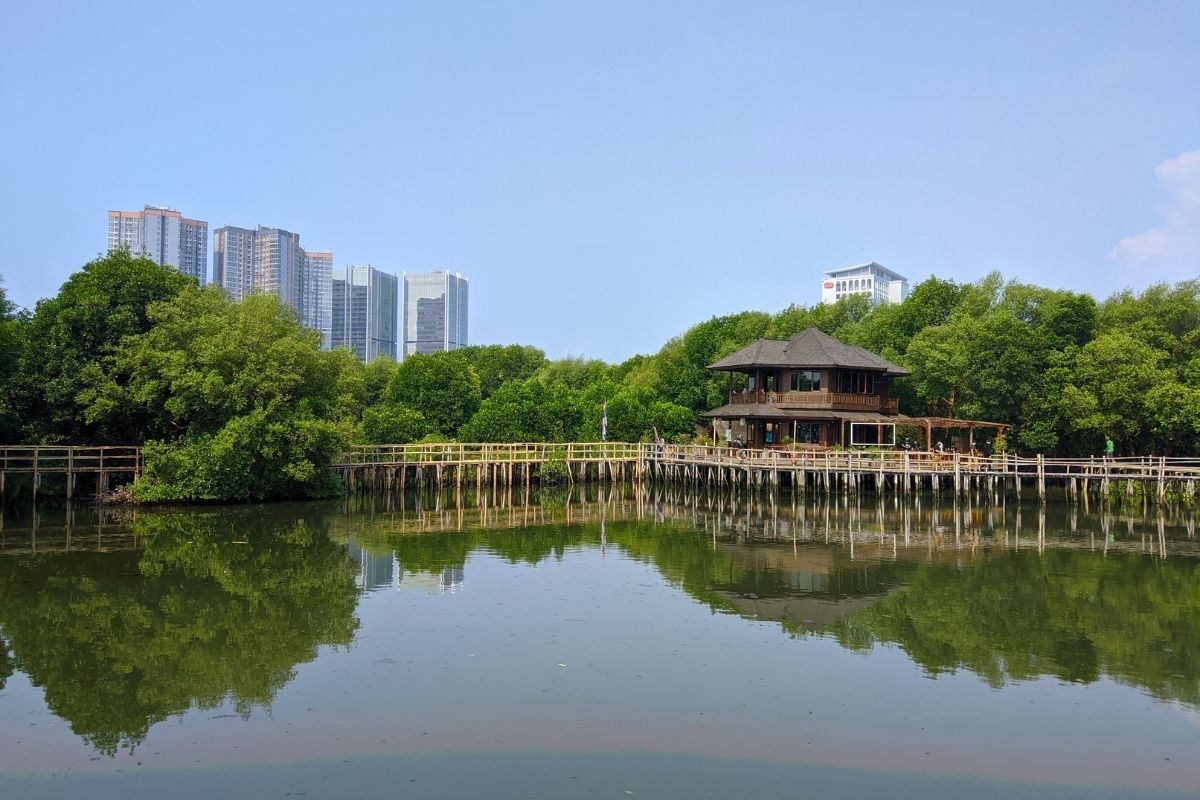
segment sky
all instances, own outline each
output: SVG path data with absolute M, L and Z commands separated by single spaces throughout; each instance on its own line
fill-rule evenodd
M 685 2 L 558 0 L 547 2 L 123 2 L 115 4 L 0 0 L 0 272 L 10 300 L 30 309 L 106 247 L 106 211 L 164 204 L 216 227 L 267 225 L 296 231 L 306 249 L 333 250 L 336 266 L 370 264 L 390 273 L 450 270 L 470 279 L 470 343 L 531 344 L 555 358 L 571 355 L 617 361 L 648 352 L 714 315 L 817 303 L 823 271 L 874 260 L 918 283 L 931 275 L 966 283 L 997 270 L 1010 279 L 1096 295 L 1200 277 L 1200 2 Z

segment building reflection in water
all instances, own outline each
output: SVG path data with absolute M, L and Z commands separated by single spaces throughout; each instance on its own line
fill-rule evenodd
M 347 553 L 350 560 L 357 565 L 358 571 L 354 581 L 360 592 L 365 593 L 386 589 L 398 591 L 404 589 L 423 589 L 428 591 L 455 592 L 462 588 L 464 580 L 464 568 L 457 566 L 445 566 L 439 573 L 417 570 L 406 570 L 397 557 L 395 551 L 383 552 L 373 551 L 363 547 L 353 540 L 348 540 Z

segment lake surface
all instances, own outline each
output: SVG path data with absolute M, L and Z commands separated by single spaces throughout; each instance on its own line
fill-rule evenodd
M 432 797 L 1195 797 L 1200 789 L 1200 544 L 1190 510 L 1103 513 L 1061 506 L 955 506 L 926 497 L 914 502 L 755 496 L 749 502 L 685 491 L 654 493 L 619 487 L 527 497 L 379 497 L 324 503 L 135 512 L 66 505 L 4 512 L 0 533 L 0 797 L 340 797 L 354 791 Z

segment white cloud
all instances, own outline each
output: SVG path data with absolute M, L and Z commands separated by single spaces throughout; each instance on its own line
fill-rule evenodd
M 1156 264 L 1190 268 L 1200 267 L 1200 149 L 1186 152 L 1157 166 L 1155 172 L 1167 198 L 1154 209 L 1163 217 L 1163 223 L 1140 234 L 1121 239 L 1109 253 L 1110 257 L 1126 264 L 1137 266 Z

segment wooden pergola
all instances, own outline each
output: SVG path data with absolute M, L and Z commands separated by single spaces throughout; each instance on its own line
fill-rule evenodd
M 906 420 L 924 428 L 926 433 L 926 450 L 932 450 L 933 429 L 938 428 L 948 430 L 966 430 L 968 434 L 968 452 L 973 451 L 975 443 L 974 434 L 975 429 L 986 429 L 995 430 L 997 435 L 1001 435 L 1009 427 L 1009 423 L 1002 423 L 987 421 L 930 416 L 928 417 L 911 417 Z

